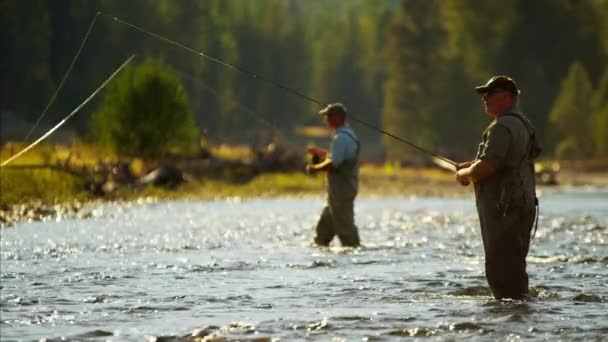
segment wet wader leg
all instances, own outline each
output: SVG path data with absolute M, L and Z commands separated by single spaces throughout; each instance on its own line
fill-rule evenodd
M 338 236 L 341 242 L 342 246 L 355 247 L 360 246 L 360 240 L 357 228 L 354 223 L 354 198 L 340 201 L 330 201 L 330 207 L 331 215 L 335 232 Z
M 486 257 L 486 277 L 496 299 L 506 298 L 517 299 L 524 299 L 528 292 L 528 275 L 526 271 L 526 258 L 529 248 L 530 236 L 535 214 L 533 211 L 523 213 L 518 221 L 516 221 L 498 240 L 494 249 Z
M 328 246 L 332 239 L 334 238 L 335 234 L 332 217 L 329 205 L 326 205 L 323 209 L 320 217 L 316 227 L 316 235 L 314 240 L 317 245 L 324 246 Z

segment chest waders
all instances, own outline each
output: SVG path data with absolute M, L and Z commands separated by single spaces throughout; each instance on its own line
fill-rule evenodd
M 528 253 L 531 236 L 531 231 L 537 218 L 538 207 L 536 203 L 533 159 L 538 155 L 533 128 L 519 114 L 507 112 L 501 116 L 515 116 L 523 122 L 525 131 L 519 132 L 506 125 L 514 139 L 522 139 L 527 133 L 528 141 L 512 140 L 514 151 L 521 151 L 521 155 L 509 157 L 515 158 L 515 164 L 502 167 L 495 174 L 484 180 L 475 184 L 476 196 L 478 200 L 477 206 L 481 227 L 485 256 L 485 275 L 495 298 L 500 299 L 504 298 L 521 299 L 526 298 L 528 291 L 528 275 L 526 271 L 526 257 Z M 476 158 L 480 157 L 490 140 L 491 125 L 485 133 Z
M 354 222 L 354 201 L 358 192 L 359 161 L 360 149 L 360 143 L 351 133 L 343 131 L 341 132 L 348 136 L 356 143 L 357 147 L 354 160 L 346 160 L 334 170 L 327 172 L 327 203 L 323 210 L 320 218 L 317 224 L 315 242 L 319 245 L 327 246 L 333 238 L 337 235 L 341 242 L 342 246 L 348 246 L 355 247 L 360 245 L 358 230 Z
M 341 165 L 327 174 L 328 186 L 328 196 L 336 200 L 354 198 L 358 191 L 359 162 L 360 146 L 360 142 L 350 133 L 346 131 L 342 131 L 340 132 L 346 135 L 356 143 L 356 149 L 355 158 L 351 160 L 344 160 Z

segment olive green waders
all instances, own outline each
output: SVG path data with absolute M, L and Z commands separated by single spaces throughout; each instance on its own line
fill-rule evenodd
M 504 216 L 494 207 L 485 206 L 485 203 L 478 203 L 477 209 L 480 221 L 485 253 L 485 268 L 486 278 L 495 298 L 500 299 L 504 298 L 523 299 L 528 295 L 528 275 L 526 271 L 526 258 L 529 249 L 531 233 L 536 214 L 535 207 L 525 207 L 513 208 Z
M 531 232 L 535 222 L 537 201 L 535 191 L 534 159 L 538 154 L 534 131 L 531 124 L 518 110 L 512 109 L 498 116 L 495 124 L 490 125 L 484 134 L 475 160 L 488 159 L 494 165 L 500 166 L 493 175 L 475 184 L 476 203 L 480 223 L 485 255 L 485 274 L 495 298 L 525 299 L 528 293 L 528 275 L 526 271 L 526 258 L 529 249 Z
M 336 235 L 340 239 L 342 246 L 356 247 L 360 245 L 358 230 L 354 222 L 354 203 L 358 190 L 359 160 L 359 153 L 360 147 L 359 143 L 355 138 L 351 136 L 357 144 L 357 152 L 354 160 L 346 160 L 336 169 L 328 172 L 327 177 L 327 201 L 316 227 L 315 244 L 323 246 L 327 246 Z

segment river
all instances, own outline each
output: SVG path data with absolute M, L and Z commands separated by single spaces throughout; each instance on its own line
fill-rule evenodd
M 353 251 L 339 248 L 321 249 L 311 246 L 312 230 L 322 206 L 322 199 L 293 199 L 150 202 L 100 206 L 86 219 L 60 219 L 50 222 L 20 223 L 1 231 L 0 340 L 82 340 L 151 341 L 190 340 L 192 335 L 203 336 L 213 332 L 215 340 L 286 341 L 389 341 L 412 337 L 428 340 L 539 340 L 600 341 L 608 337 L 608 189 L 574 188 L 566 189 L 542 189 L 540 223 L 528 259 L 532 299 L 526 302 L 493 300 L 483 274 L 483 255 L 473 198 L 361 198 L 356 203 L 357 222 L 364 247 Z

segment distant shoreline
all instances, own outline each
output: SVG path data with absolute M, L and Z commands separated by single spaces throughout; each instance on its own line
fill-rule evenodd
M 220 181 L 196 181 L 172 190 L 151 187 L 142 190 L 121 192 L 107 197 L 84 199 L 70 199 L 56 202 L 32 201 L 0 205 L 0 228 L 9 227 L 18 222 L 28 222 L 54 220 L 59 217 L 68 218 L 87 218 L 92 216 L 92 212 L 101 205 L 112 203 L 124 204 L 151 201 L 198 200 L 263 199 L 286 198 L 309 198 L 324 201 L 325 195 L 323 176 L 311 177 L 297 174 L 293 175 L 273 174 L 275 175 L 263 175 L 247 184 L 227 184 Z M 473 196 L 472 188 L 459 186 L 449 172 L 432 169 L 405 169 L 393 174 L 382 174 L 378 170 L 363 169 L 360 181 L 359 198 L 404 197 L 427 197 L 460 198 Z M 559 176 L 563 183 L 557 186 L 538 186 L 541 191 L 561 190 L 571 187 L 588 187 L 608 188 L 608 174 L 603 172 L 581 173 L 567 173 Z M 284 179 L 294 178 L 294 184 L 286 184 Z M 309 183 L 302 183 L 302 178 Z

